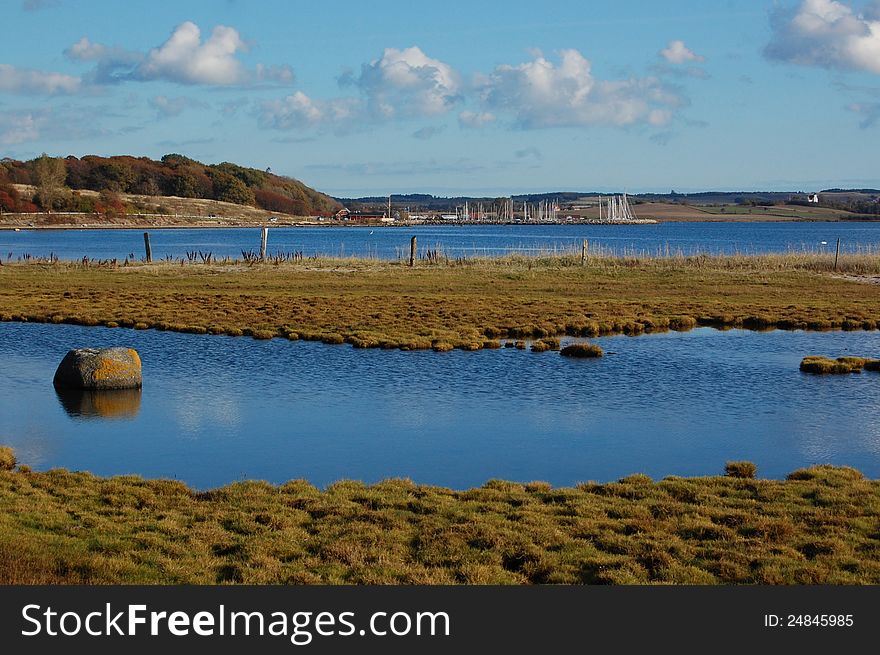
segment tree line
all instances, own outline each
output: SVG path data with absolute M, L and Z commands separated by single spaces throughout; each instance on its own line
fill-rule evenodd
M 258 207 L 268 211 L 300 216 L 329 214 L 340 208 L 338 202 L 294 179 L 227 162 L 207 165 L 179 154 L 167 154 L 158 161 L 146 157 L 118 156 L 50 157 L 45 154 L 32 160 L 20 161 L 7 158 L 0 160 L 0 209 L 9 212 L 53 211 L 110 212 L 123 212 L 126 204 L 119 194 L 210 199 Z M 27 185 L 34 188 L 33 194 L 21 192 L 14 185 Z M 80 189 L 100 192 L 98 197 L 77 193 Z

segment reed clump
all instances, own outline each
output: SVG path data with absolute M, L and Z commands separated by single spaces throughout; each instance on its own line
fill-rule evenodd
M 880 371 L 880 360 L 860 357 L 845 356 L 834 359 L 823 356 L 807 356 L 802 359 L 799 367 L 802 372 L 819 375 L 860 373 L 863 369 L 871 371 Z
M 590 343 L 579 343 L 575 344 L 571 344 L 561 349 L 560 353 L 562 356 L 574 358 L 596 358 L 601 357 L 605 354 L 603 350 L 600 346 Z

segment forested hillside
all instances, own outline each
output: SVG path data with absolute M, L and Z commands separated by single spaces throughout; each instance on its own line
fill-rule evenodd
M 135 194 L 151 196 L 170 196 L 216 200 L 257 207 L 268 211 L 300 216 L 328 214 L 339 208 L 338 202 L 294 179 L 226 162 L 213 165 L 207 165 L 179 154 L 167 154 L 159 162 L 145 157 L 122 156 L 102 157 L 94 156 L 55 158 L 44 155 L 29 161 L 0 160 L 0 209 L 9 212 L 49 211 L 98 212 L 112 210 L 123 211 L 123 203 L 118 194 Z M 13 185 L 27 185 L 33 188 L 33 193 L 21 190 Z M 76 193 L 78 189 L 97 191 L 100 195 Z

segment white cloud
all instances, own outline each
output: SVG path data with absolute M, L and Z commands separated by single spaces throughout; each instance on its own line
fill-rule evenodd
M 370 111 L 380 118 L 390 118 L 400 116 L 427 116 L 445 113 L 460 99 L 458 95 L 460 85 L 458 73 L 448 64 L 428 56 L 419 48 L 415 46 L 401 50 L 386 47 L 382 57 L 362 66 L 360 76 L 356 78 L 349 74 L 339 79 L 342 85 L 356 85 L 366 94 Z
M 0 113 L 0 145 L 8 146 L 22 143 L 38 139 L 40 134 L 39 129 L 42 118 L 29 111 L 22 112 L 6 112 Z
M 466 97 L 479 107 L 459 111 L 458 120 L 460 128 L 478 128 L 494 123 L 501 114 L 513 115 L 515 125 L 522 128 L 563 127 L 603 124 L 625 126 L 641 123 L 652 126 L 665 126 L 673 120 L 675 109 L 687 104 L 687 100 L 657 76 L 616 80 L 598 80 L 592 75 L 590 62 L 577 50 L 562 50 L 559 63 L 552 62 L 537 50 L 532 61 L 517 65 L 499 65 L 489 75 L 477 75 L 472 84 L 462 85 L 458 73 L 445 63 L 429 57 L 416 46 L 402 50 L 387 47 L 381 57 L 363 65 L 358 76 L 348 72 L 339 79 L 341 86 L 353 86 L 361 92 L 360 97 L 346 97 L 327 100 L 316 99 L 299 90 L 283 99 L 264 102 L 258 107 L 262 126 L 283 130 L 322 127 L 350 127 L 357 124 L 445 114 Z M 424 128 L 413 133 L 414 138 L 428 138 L 437 132 Z
M 667 47 L 659 52 L 660 56 L 670 63 L 675 64 L 681 64 L 689 62 L 695 62 L 699 63 L 705 61 L 704 57 L 695 53 L 686 46 L 682 40 L 674 40 L 669 43 Z
M 200 108 L 205 108 L 209 105 L 205 103 L 188 97 L 176 97 L 172 98 L 162 95 L 158 95 L 148 101 L 149 105 L 156 110 L 158 118 L 167 118 L 177 116 L 187 109 Z
M 64 54 L 68 59 L 78 62 L 96 62 L 96 68 L 86 76 L 86 80 L 90 83 L 101 85 L 118 83 L 130 79 L 133 69 L 145 58 L 142 53 L 127 50 L 114 46 L 108 46 L 93 42 L 85 36 L 64 50 Z
M 360 96 L 339 97 L 327 100 L 312 98 L 300 90 L 282 99 L 263 102 L 259 109 L 260 121 L 264 126 L 282 130 L 323 126 L 351 128 L 358 121 L 365 123 L 438 115 L 446 112 L 461 98 L 458 94 L 460 84 L 458 74 L 447 64 L 429 57 L 416 46 L 401 50 L 386 48 L 381 57 L 361 66 L 358 77 L 349 72 L 339 78 L 340 85 L 354 87 L 360 91 Z M 420 130 L 413 134 L 417 138 L 429 138 L 434 132 Z
M 51 107 L 34 107 L 0 112 L 0 145 L 12 145 L 41 140 L 52 147 L 56 142 L 85 139 L 93 139 L 109 133 L 95 117 L 106 117 L 112 115 L 112 108 L 105 106 L 77 106 L 66 103 Z
M 465 128 L 475 128 L 484 126 L 494 122 L 496 120 L 496 116 L 490 112 L 476 112 L 467 110 L 461 112 L 458 117 L 459 125 Z
M 200 27 L 188 20 L 178 26 L 167 40 L 160 46 L 149 51 L 145 59 L 136 69 L 135 76 L 141 79 L 151 80 L 160 79 L 186 84 L 230 85 L 245 82 L 245 70 L 235 56 L 239 52 L 247 50 L 246 45 L 234 28 L 219 25 L 214 28 L 209 38 L 202 43 Z
M 280 100 L 263 102 L 260 108 L 261 123 L 265 126 L 283 130 L 304 127 L 311 127 L 327 124 L 338 124 L 350 122 L 359 114 L 360 109 L 358 100 L 354 98 L 343 98 L 326 101 L 312 99 L 300 90 Z
M 860 13 L 845 3 L 832 0 L 803 0 L 797 8 L 781 9 L 774 13 L 771 19 L 772 39 L 765 49 L 766 56 L 791 63 L 837 69 L 859 70 L 880 74 L 880 3 L 875 2 Z
M 68 58 L 79 61 L 91 61 L 98 60 L 108 55 L 111 49 L 101 44 L 91 42 L 85 35 L 80 40 L 65 49 L 64 53 Z
M 591 71 L 591 64 L 578 50 L 568 49 L 560 52 L 561 61 L 558 65 L 540 56 L 529 62 L 518 65 L 501 65 L 479 83 L 483 104 L 489 109 L 513 111 L 521 128 L 562 127 L 606 124 L 621 126 L 643 123 L 654 125 L 665 125 L 672 117 L 672 109 L 687 104 L 685 99 L 653 77 L 605 81 L 595 79 Z
M 81 78 L 59 73 L 20 68 L 6 64 L 0 64 L 0 92 L 24 94 L 43 95 L 70 94 L 75 93 L 81 89 Z
M 260 81 L 288 85 L 295 79 L 291 66 L 257 64 L 251 71 L 238 60 L 238 55 L 249 48 L 235 28 L 219 25 L 214 28 L 209 37 L 203 41 L 201 30 L 195 23 L 188 21 L 177 26 L 165 42 L 146 53 L 127 50 L 94 42 L 85 36 L 65 50 L 64 54 L 73 61 L 96 62 L 96 69 L 86 78 L 97 84 L 110 84 L 125 81 L 150 81 L 157 80 L 189 85 L 199 84 L 220 86 L 245 85 Z

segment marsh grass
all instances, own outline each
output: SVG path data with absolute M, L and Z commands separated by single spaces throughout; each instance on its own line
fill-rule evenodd
M 571 344 L 561 349 L 560 353 L 562 356 L 574 358 L 596 358 L 601 357 L 605 354 L 603 350 L 599 345 L 588 343 L 578 343 L 574 344 Z
M 16 458 L 13 449 L 5 446 L 0 446 L 0 470 L 13 470 L 16 465 Z
M 283 337 L 293 332 L 305 339 L 338 342 L 338 337 L 358 347 L 419 349 L 438 342 L 469 350 L 503 338 L 515 341 L 622 334 L 631 335 L 704 326 L 761 329 L 876 329 L 880 318 L 880 285 L 856 281 L 880 273 L 880 257 L 846 254 L 836 275 L 826 257 L 807 253 L 750 257 L 592 257 L 581 267 L 579 256 L 551 255 L 449 260 L 411 268 L 400 263 L 366 259 L 313 259 L 266 263 L 133 263 L 127 267 L 63 262 L 14 263 L 0 267 L 0 320 L 106 325 L 216 334 Z
M 479 488 L 457 491 L 395 479 L 368 485 L 355 481 L 340 481 L 320 490 L 302 480 L 276 485 L 247 480 L 202 493 L 170 480 L 146 480 L 133 476 L 103 478 L 57 469 L 43 472 L 0 470 L 0 583 L 7 584 L 525 584 L 880 584 L 880 549 L 876 517 L 880 515 L 880 485 L 852 469 L 822 466 L 796 471 L 783 481 L 724 476 L 693 478 L 670 477 L 656 482 L 644 475 L 633 475 L 611 483 L 583 483 L 574 488 L 555 488 L 545 482 L 517 483 L 493 479 Z
M 828 374 L 840 374 L 859 373 L 863 370 L 874 371 L 880 371 L 880 360 L 860 357 L 847 356 L 834 359 L 822 356 L 807 356 L 802 359 L 799 368 L 802 372 L 821 375 Z
M 754 479 L 758 470 L 754 463 L 747 461 L 732 461 L 725 464 L 725 475 L 731 477 L 745 479 Z

